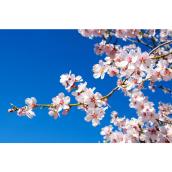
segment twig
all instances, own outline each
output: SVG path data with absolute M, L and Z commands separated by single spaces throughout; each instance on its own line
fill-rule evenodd
M 157 60 L 165 57 L 171 54 L 172 54 L 172 52 L 169 52 L 169 53 L 159 56 L 152 57 L 151 59 L 157 59 Z
M 112 90 L 111 92 L 110 92 L 106 95 L 101 98 L 102 100 L 105 99 L 106 99 L 113 95 L 113 93 L 119 89 L 119 86 L 118 86 L 113 89 Z
M 172 40 L 171 40 L 169 41 L 168 41 L 159 45 L 152 50 L 150 51 L 149 55 L 150 55 L 155 51 L 161 47 L 165 45 L 170 44 L 172 43 Z

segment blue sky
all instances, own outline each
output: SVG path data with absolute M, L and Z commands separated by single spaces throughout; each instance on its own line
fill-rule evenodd
M 67 116 L 62 116 L 56 120 L 49 116 L 47 109 L 40 110 L 36 110 L 36 117 L 31 120 L 26 117 L 19 117 L 14 113 L 7 113 L 9 106 L 9 101 L 19 106 L 24 104 L 24 98 L 35 96 L 39 103 L 50 103 L 52 98 L 60 92 L 63 92 L 70 95 L 59 82 L 59 78 L 61 74 L 69 72 L 69 70 L 76 74 L 82 75 L 84 80 L 87 81 L 89 86 L 92 87 L 96 86 L 97 90 L 104 94 L 108 93 L 116 84 L 116 79 L 107 77 L 103 80 L 95 80 L 92 76 L 92 66 L 97 63 L 100 57 L 96 56 L 93 51 L 93 45 L 98 40 L 92 40 L 82 37 L 77 30 L 0 30 L 0 76 L 1 81 L 0 86 L 0 142 L 41 142 L 45 143 L 49 142 L 68 143 L 74 143 L 78 142 L 85 143 L 95 143 L 103 140 L 99 134 L 102 127 L 109 124 L 111 110 L 116 110 L 122 115 L 124 114 L 128 117 L 136 116 L 135 109 L 129 109 L 128 98 L 123 96 L 122 92 L 117 92 L 111 97 L 109 101 L 111 108 L 109 112 L 101 123 L 101 125 L 95 128 L 91 124 L 84 121 L 85 112 L 73 108 Z M 152 93 L 148 90 L 144 90 L 146 95 L 150 96 L 150 100 L 155 102 L 156 106 L 158 101 L 163 97 L 163 102 L 170 102 L 172 98 L 168 95 L 164 95 L 159 89 L 156 93 Z M 169 87 L 169 83 L 164 84 Z

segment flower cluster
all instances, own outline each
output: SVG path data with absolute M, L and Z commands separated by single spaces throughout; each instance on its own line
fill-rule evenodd
M 100 38 L 100 36 L 104 36 L 105 38 L 109 36 L 115 35 L 116 37 L 121 38 L 125 40 L 127 39 L 125 38 L 134 38 L 138 36 L 139 38 L 142 35 L 140 29 L 115 29 L 117 30 L 111 29 L 103 29 L 105 30 L 101 29 L 81 29 L 83 30 L 79 30 L 79 32 L 82 36 L 91 38 L 99 36 Z
M 49 109 L 49 115 L 54 117 L 54 119 L 57 119 L 59 115 L 59 112 L 63 110 L 64 110 L 64 114 L 65 114 L 69 111 L 70 107 L 69 105 L 70 101 L 70 97 L 68 96 L 65 97 L 64 93 L 59 93 L 58 96 L 57 96 L 53 98 L 52 99 L 52 104 Z
M 127 41 L 129 37 L 130 38 L 136 39 L 149 38 L 154 39 L 154 41 L 158 41 L 158 40 L 162 42 L 166 41 L 172 38 L 172 30 L 168 29 L 163 29 L 159 30 L 151 29 L 144 30 L 138 29 L 83 29 L 79 30 L 79 32 L 82 36 L 92 38 L 97 37 L 101 37 L 108 38 L 110 36 L 116 36 L 114 37 L 119 38 L 125 41 Z
M 162 42 L 167 41 L 167 40 L 172 38 L 172 30 L 165 29 L 161 29 L 160 34 L 160 41 Z
M 160 101 L 159 106 L 159 110 L 162 114 L 166 116 L 170 114 L 172 114 L 172 105 L 170 104 L 168 104 L 162 103 Z
M 152 72 L 150 76 L 150 78 L 153 82 L 158 81 L 160 81 L 165 80 L 163 81 L 168 81 L 172 79 L 172 68 L 170 67 L 172 62 L 172 57 L 170 54 L 167 58 L 167 60 L 161 59 L 157 62 L 156 66 Z
M 104 99 L 102 95 L 98 92 L 95 92 L 95 88 L 87 88 L 87 84 L 86 82 L 82 82 L 81 83 L 82 79 L 81 77 L 75 77 L 75 75 L 73 74 L 69 74 L 74 77 L 76 78 L 72 80 L 76 81 L 74 82 L 72 82 L 72 87 L 69 88 L 73 88 L 69 90 L 72 91 L 72 94 L 77 102 L 78 108 L 83 110 L 87 113 L 86 114 L 85 120 L 89 122 L 90 121 L 92 121 L 92 125 L 95 126 L 99 125 L 101 120 L 103 119 L 105 112 L 105 111 L 107 108 L 107 104 L 106 99 Z M 68 83 L 71 81 L 71 80 L 68 73 L 61 76 L 63 76 L 63 78 L 67 78 L 69 79 L 64 81 Z M 61 82 L 65 87 L 68 91 L 68 87 L 63 83 L 65 82 Z M 79 80 L 75 79 L 78 78 L 79 78 Z
M 137 110 L 137 114 L 141 117 L 141 120 L 145 122 L 146 121 L 155 121 L 156 119 L 156 117 L 154 105 L 153 103 L 148 101 L 148 97 L 145 97 L 143 93 L 140 91 L 136 89 L 134 90 L 129 94 L 130 98 L 130 106 L 131 108 L 135 108 Z
M 112 57 L 116 54 L 118 47 L 116 47 L 112 44 L 106 44 L 105 40 L 104 42 L 103 40 L 102 42 L 95 44 L 94 50 L 97 55 L 101 55 L 105 53 L 106 55 Z
M 129 90 L 140 84 L 142 84 L 143 80 L 148 79 L 146 78 L 150 77 L 152 71 L 155 63 L 150 57 L 148 53 L 142 53 L 140 49 L 132 46 L 128 47 L 129 46 L 125 47 L 124 48 L 124 49 L 119 50 L 114 57 L 107 57 L 106 56 L 105 61 L 100 60 L 99 63 L 93 66 L 94 77 L 97 78 L 101 77 L 101 79 L 103 79 L 106 73 L 111 77 L 116 76 L 121 80 L 123 78 L 129 78 L 128 80 L 127 89 Z
M 132 46 L 125 46 L 127 47 L 123 47 L 123 49 L 119 50 L 118 51 L 114 57 L 107 57 L 106 56 L 105 61 L 99 59 L 99 63 L 93 66 L 94 78 L 99 78 L 103 79 L 106 73 L 111 77 L 116 76 L 119 78 L 118 83 L 120 87 L 120 82 L 122 78 L 127 78 L 126 84 L 125 91 L 128 90 L 127 91 L 137 87 L 137 88 L 142 87 L 143 83 L 147 80 L 151 81 L 150 84 L 151 84 L 157 81 L 168 81 L 172 79 L 172 68 L 170 67 L 172 63 L 172 55 L 170 55 L 166 56 L 166 61 L 165 59 L 161 59 L 156 62 L 156 60 L 154 60 L 152 55 L 150 55 L 146 52 L 142 53 L 140 48 Z
M 69 74 L 65 74 L 61 75 L 60 79 L 60 83 L 64 86 L 66 90 L 70 92 L 74 87 L 75 89 L 75 83 L 80 82 L 82 81 L 82 77 L 80 76 L 75 76 L 73 73 L 72 75 L 70 70 Z
M 115 30 L 115 36 L 118 38 L 123 38 L 121 39 L 126 40 L 128 38 L 132 38 L 141 37 L 142 35 L 140 29 L 119 29 Z
M 35 97 L 30 97 L 32 98 L 26 98 L 25 101 L 26 106 L 20 108 L 16 108 L 18 107 L 11 105 L 14 107 L 10 109 L 9 108 L 8 112 L 12 112 L 17 111 L 17 115 L 20 116 L 26 116 L 31 119 L 35 116 L 35 112 L 34 114 L 33 109 L 37 107 L 37 101 Z
M 119 117 L 117 112 L 112 112 L 111 117 L 111 123 L 118 128 L 114 132 L 114 127 L 111 125 L 107 126 L 103 128 L 102 129 L 100 134 L 103 136 L 104 142 L 111 143 L 152 143 L 156 142 L 161 143 L 168 143 L 172 141 L 172 129 L 171 125 L 168 124 L 164 125 L 158 125 L 158 122 L 150 123 L 147 125 L 140 119 L 142 118 L 135 119 L 137 118 L 127 119 L 124 117 L 121 118 Z
M 102 34 L 103 39 L 100 43 L 96 43 L 94 50 L 97 55 L 105 54 L 106 56 L 104 60 L 99 60 L 99 63 L 93 66 L 93 75 L 95 79 L 99 78 L 104 79 L 106 73 L 111 77 L 115 76 L 118 78 L 117 82 L 117 86 L 123 90 L 126 95 L 130 97 L 130 107 L 137 109 L 138 119 L 131 118 L 131 120 L 124 118 L 119 118 L 116 111 L 112 113 L 112 118 L 111 122 L 120 129 L 113 132 L 113 126 L 111 125 L 103 128 L 101 133 L 104 137 L 104 142 L 171 142 L 171 125 L 172 123 L 170 118 L 167 119 L 167 117 L 171 112 L 171 105 L 167 104 L 159 103 L 159 111 L 160 112 L 156 113 L 153 103 L 148 101 L 148 97 L 144 96 L 144 95 L 141 91 L 146 81 L 149 81 L 149 88 L 153 91 L 155 91 L 154 83 L 157 81 L 168 81 L 172 79 L 172 48 L 168 44 L 164 43 L 162 47 L 160 46 L 153 51 L 153 47 L 158 46 L 157 42 L 161 43 L 162 42 L 167 41 L 171 38 L 172 34 L 171 30 L 139 30 L 135 29 L 119 30 L 105 30 L 106 36 Z M 116 37 L 116 39 L 120 39 L 134 43 L 126 46 L 114 45 L 116 44 L 109 41 L 112 40 L 112 36 Z M 142 52 L 140 48 L 135 45 L 138 43 L 137 45 L 142 44 L 152 49 L 151 53 L 147 52 Z

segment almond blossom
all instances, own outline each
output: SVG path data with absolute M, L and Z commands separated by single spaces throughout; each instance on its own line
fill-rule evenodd
M 24 106 L 20 108 L 18 108 L 12 104 L 13 108 L 9 109 L 8 112 L 12 112 L 17 111 L 17 115 L 20 116 L 26 116 L 31 119 L 35 116 L 35 114 L 33 110 L 33 109 L 37 107 L 37 101 L 35 97 L 30 97 L 32 98 L 26 98 L 25 101 L 26 106 Z
M 108 56 L 113 57 L 117 51 L 117 48 L 112 44 L 106 44 L 105 40 L 104 42 L 103 40 L 102 42 L 95 44 L 94 50 L 97 56 L 98 55 L 102 55 L 104 53 Z
M 35 114 L 32 110 L 31 108 L 27 107 L 21 107 L 23 108 L 19 108 L 17 112 L 17 115 L 20 116 L 26 116 L 31 119 L 35 116 Z
M 28 107 L 33 108 L 36 106 L 37 102 L 36 98 L 34 97 L 30 97 L 32 98 L 26 98 L 25 100 L 25 104 L 29 105 L 28 106 Z
M 102 120 L 104 116 L 105 112 L 108 107 L 105 99 L 103 99 L 103 96 L 98 92 L 94 92 L 95 90 L 95 88 L 87 88 L 87 82 L 83 83 L 78 84 L 78 85 L 75 91 L 72 92 L 72 96 L 73 95 L 80 106 L 78 106 L 78 108 L 83 110 L 87 113 L 86 114 L 85 120 L 88 122 L 92 121 L 92 125 L 95 126 L 99 125 L 100 124 L 100 120 Z
M 57 96 L 53 98 L 52 99 L 52 106 L 50 106 L 49 111 L 49 115 L 54 117 L 56 119 L 58 118 L 59 114 L 60 111 L 65 110 L 69 110 L 70 108 L 69 104 L 70 102 L 70 97 L 68 96 L 65 97 L 64 93 L 59 93 L 58 96 Z
M 116 78 L 114 88 L 104 95 L 97 91 L 96 87 L 90 88 L 88 83 L 84 81 L 80 75 L 76 75 L 69 72 L 60 76 L 60 82 L 65 88 L 75 99 L 75 103 L 70 103 L 70 97 L 63 94 L 65 93 L 59 93 L 56 97 L 52 98 L 52 103 L 48 104 L 37 104 L 35 97 L 28 98 L 25 100 L 26 106 L 19 108 L 13 105 L 9 112 L 13 112 L 16 111 L 19 116 L 25 116 L 32 118 L 36 114 L 32 111 L 36 108 L 41 108 L 45 107 L 49 109 L 49 115 L 54 117 L 55 119 L 59 117 L 60 112 L 67 115 L 71 108 L 76 107 L 84 113 L 86 114 L 85 121 L 90 122 L 95 127 L 101 124 L 101 120 L 109 113 L 108 109 L 112 110 L 111 115 L 110 125 L 103 127 L 100 133 L 103 137 L 103 141 L 107 143 L 168 143 L 172 142 L 172 120 L 170 116 L 172 113 L 172 104 L 168 103 L 159 102 L 158 106 L 153 102 L 149 100 L 148 96 L 144 93 L 144 89 L 148 89 L 155 93 L 159 88 L 165 93 L 172 93 L 171 89 L 167 89 L 163 86 L 157 86 L 156 84 L 163 81 L 167 82 L 172 80 L 172 30 L 164 29 L 159 30 L 155 29 L 82 29 L 78 32 L 83 36 L 92 39 L 96 37 L 96 41 L 98 41 L 94 46 L 94 51 L 96 55 L 99 55 L 99 59 L 98 63 L 93 65 L 93 77 L 96 79 L 103 79 L 107 76 Z M 129 98 L 129 107 L 135 109 L 136 117 L 127 118 L 127 114 L 123 115 L 119 115 L 118 112 L 114 111 L 112 105 L 108 103 L 109 98 L 117 91 L 120 91 Z
M 96 37 L 102 36 L 106 31 L 107 30 L 99 29 L 81 29 L 83 30 L 79 30 L 79 32 L 82 36 L 91 38 Z
M 80 76 L 76 76 L 73 74 L 71 74 L 71 70 L 68 74 L 65 74 L 61 75 L 60 79 L 60 83 L 64 86 L 66 90 L 70 92 L 74 87 L 75 89 L 75 83 L 77 82 L 81 82 L 82 81 L 82 77 Z
M 92 124 L 94 127 L 100 124 L 100 120 L 102 120 L 104 116 L 105 112 L 106 109 L 101 108 L 97 107 L 98 108 L 90 108 L 87 110 L 87 114 L 85 118 L 85 120 L 89 122 L 92 121 Z
M 93 66 L 94 78 L 99 78 L 99 76 L 102 80 L 104 78 L 106 71 L 107 73 L 107 68 L 103 62 L 101 59 L 99 62 L 100 63 Z

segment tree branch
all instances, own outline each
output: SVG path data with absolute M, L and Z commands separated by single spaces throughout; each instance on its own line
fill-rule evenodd
M 149 55 L 153 54 L 153 52 L 154 52 L 161 47 L 165 45 L 170 44 L 172 43 L 172 40 L 170 40 L 166 42 L 159 45 L 152 50 L 150 51 Z
M 151 59 L 154 59 L 158 60 L 162 58 L 164 58 L 169 55 L 172 54 L 172 52 L 169 52 L 169 53 L 159 56 L 152 57 Z

